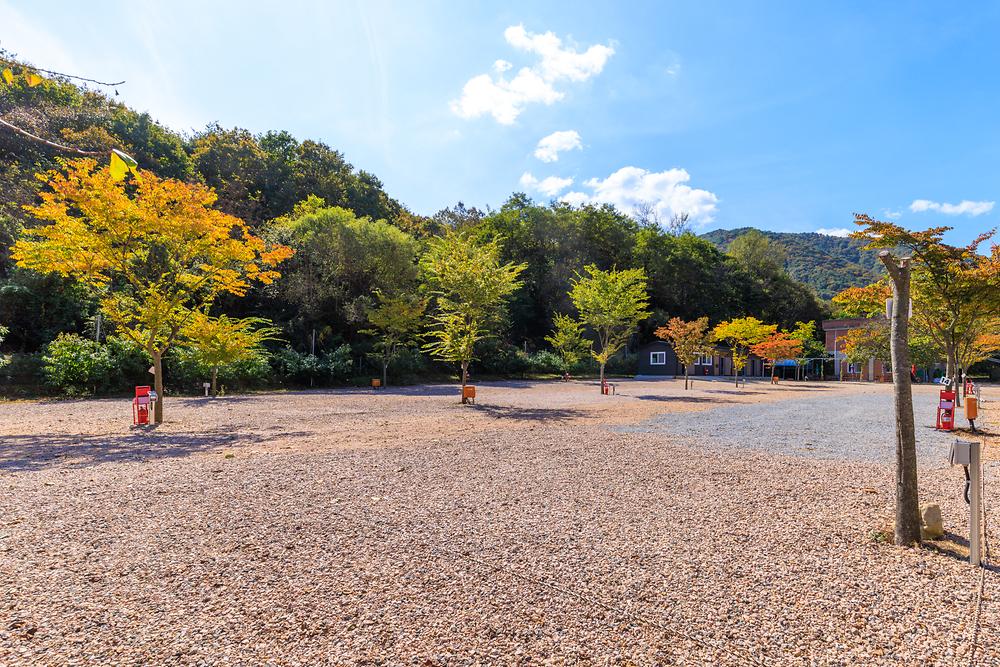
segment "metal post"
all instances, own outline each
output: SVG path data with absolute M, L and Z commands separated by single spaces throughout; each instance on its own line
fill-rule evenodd
M 982 475 L 980 443 L 976 441 L 971 443 L 970 450 L 970 519 L 969 523 L 970 529 L 970 564 L 977 567 L 981 565 L 981 539 L 982 531 L 981 527 L 982 515 L 981 499 Z

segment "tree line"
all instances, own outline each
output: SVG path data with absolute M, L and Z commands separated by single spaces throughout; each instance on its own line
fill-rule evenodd
M 752 315 L 785 328 L 817 320 L 828 311 L 812 290 L 785 273 L 781 247 L 753 231 L 736 240 L 726 253 L 681 225 L 664 227 L 642 215 L 629 215 L 610 206 L 573 207 L 559 202 L 540 203 L 516 192 L 498 209 L 481 210 L 458 203 L 431 216 L 416 215 L 387 194 L 376 177 L 349 164 L 341 153 L 319 142 L 301 141 L 284 132 L 252 133 L 213 125 L 190 135 L 177 134 L 107 96 L 54 77 L 29 78 L 14 66 L 15 79 L 0 82 L 0 113 L 31 133 L 96 155 L 73 163 L 64 153 L 13 132 L 0 132 L 0 186 L 8 196 L 0 203 L 0 323 L 6 328 L 3 352 L 19 353 L 3 372 L 29 382 L 43 375 L 54 388 L 112 391 L 110 377 L 133 377 L 145 354 L 174 388 L 190 391 L 202 375 L 234 385 L 258 383 L 322 384 L 376 371 L 387 378 L 392 365 L 403 376 L 450 370 L 431 361 L 459 345 L 461 336 L 429 343 L 427 321 L 464 320 L 465 331 L 489 331 L 474 344 L 475 365 L 481 373 L 551 372 L 567 367 L 550 342 L 569 316 L 584 335 L 602 331 L 600 322 L 580 320 L 586 305 L 580 280 L 603 275 L 642 276 L 646 299 L 636 326 L 626 332 L 600 332 L 602 361 L 581 354 L 574 364 L 581 369 L 628 371 L 619 349 L 652 338 L 654 330 L 672 317 L 721 321 Z M 66 237 L 53 265 L 28 254 L 26 242 L 48 226 L 79 233 L 80 204 L 89 197 L 121 212 L 123 229 L 95 228 L 104 239 L 143 239 L 144 249 L 109 276 L 95 265 L 84 279 L 71 247 L 79 249 L 79 238 Z M 518 267 L 504 295 L 505 306 L 474 314 L 433 267 L 449 238 L 462 239 L 468 253 L 486 252 L 497 267 Z M 230 267 L 208 280 L 198 266 L 183 264 L 199 253 L 170 254 L 170 242 L 202 242 L 199 225 L 214 226 L 215 241 L 228 246 Z M 154 323 L 167 327 L 135 342 L 126 332 L 135 325 L 138 301 L 154 294 L 160 301 Z M 199 293 L 182 324 L 165 325 L 188 289 Z M 190 281 L 172 290 L 154 281 L 156 272 Z M 115 154 L 134 160 L 120 175 L 105 163 Z M 266 358 L 236 354 L 238 347 L 266 350 Z M 150 277 L 142 295 L 134 283 L 136 271 Z M 62 193 L 63 212 L 51 197 Z

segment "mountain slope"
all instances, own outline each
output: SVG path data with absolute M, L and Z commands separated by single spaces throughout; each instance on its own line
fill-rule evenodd
M 764 235 L 785 247 L 787 251 L 786 269 L 794 279 L 813 287 L 822 298 L 828 299 L 846 287 L 866 285 L 878 279 L 883 273 L 875 252 L 862 250 L 864 243 L 853 239 L 823 235 L 815 233 L 798 233 L 776 232 L 761 230 Z M 752 228 L 741 228 L 730 230 L 714 230 L 701 235 L 726 251 L 734 239 L 748 232 Z

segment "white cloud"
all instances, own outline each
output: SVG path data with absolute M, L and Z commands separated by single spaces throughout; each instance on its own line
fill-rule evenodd
M 538 159 L 544 162 L 553 162 L 557 161 L 559 152 L 582 148 L 581 138 L 578 132 L 574 130 L 568 130 L 566 131 L 557 131 L 541 139 L 538 143 L 534 152 L 534 156 Z
M 529 172 L 525 172 L 521 177 L 519 182 L 524 188 L 536 190 L 550 197 L 554 196 L 567 188 L 573 184 L 573 178 L 562 178 L 554 176 L 550 176 L 545 178 L 540 181 Z
M 618 170 L 605 179 L 592 178 L 584 183 L 593 192 L 589 194 L 575 191 L 564 195 L 561 200 L 574 205 L 589 203 L 609 203 L 628 213 L 633 213 L 638 205 L 651 204 L 662 219 L 669 219 L 675 215 L 687 213 L 694 224 L 704 224 L 713 221 L 719 199 L 715 194 L 706 190 L 693 188 L 686 184 L 690 179 L 689 173 L 683 169 L 676 168 L 660 172 L 653 172 L 629 165 Z
M 883 209 L 882 214 L 885 217 L 892 220 L 897 220 L 902 216 L 902 212 L 897 210 Z
M 451 102 L 450 106 L 453 112 L 463 118 L 475 118 L 489 113 L 498 122 L 505 125 L 512 124 L 528 104 L 539 103 L 550 105 L 564 97 L 564 93 L 556 90 L 554 84 L 563 81 L 584 81 L 600 73 L 614 51 L 612 47 L 604 45 L 593 45 L 581 53 L 570 47 L 564 48 L 561 39 L 551 32 L 536 34 L 526 31 L 523 25 L 508 27 L 504 33 L 506 41 L 515 48 L 539 56 L 539 61 L 533 66 L 521 68 L 511 80 L 504 74 L 514 66 L 506 60 L 497 60 L 493 67 L 495 75 L 479 74 L 466 83 L 459 99 Z
M 978 216 L 989 212 L 994 208 L 995 202 L 991 201 L 976 201 L 964 200 L 957 204 L 941 203 L 923 199 L 913 200 L 909 207 L 912 212 L 920 212 L 933 211 L 948 215 L 963 215 Z
M 820 228 L 815 231 L 815 233 L 828 236 L 837 237 L 848 237 L 852 230 L 845 228 Z

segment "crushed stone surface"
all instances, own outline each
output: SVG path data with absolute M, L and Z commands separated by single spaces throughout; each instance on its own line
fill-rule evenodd
M 979 574 L 964 561 L 968 523 L 960 470 L 926 455 L 920 468 L 921 500 L 941 503 L 947 537 L 919 549 L 897 548 L 876 538 L 893 514 L 893 470 L 880 453 L 894 440 L 890 423 L 877 430 L 891 387 L 813 383 L 749 384 L 745 390 L 703 381 L 686 393 L 680 381 L 617 382 L 617 396 L 601 397 L 595 384 L 518 382 L 478 385 L 479 406 L 459 406 L 455 386 L 431 386 L 369 391 L 290 392 L 210 399 L 167 399 L 166 423 L 155 429 L 131 429 L 128 401 L 0 402 L 0 665 L 955 665 L 1000 663 L 1000 573 L 987 569 L 976 653 L 971 655 Z M 855 406 L 858 418 L 829 421 L 835 441 L 855 440 L 859 451 L 824 451 L 815 456 L 796 451 L 797 429 L 776 449 L 757 446 L 759 423 L 725 435 L 748 443 L 723 441 L 712 420 L 735 424 L 748 414 L 762 422 L 840 402 Z M 1000 461 L 987 463 L 985 501 L 994 518 L 1000 499 Z M 986 389 L 981 426 L 995 431 L 998 390 Z M 661 425 L 681 418 L 703 433 L 697 440 Z M 989 522 L 989 542 L 1000 545 L 999 518 Z M 934 400 L 929 388 L 917 388 L 916 402 Z

